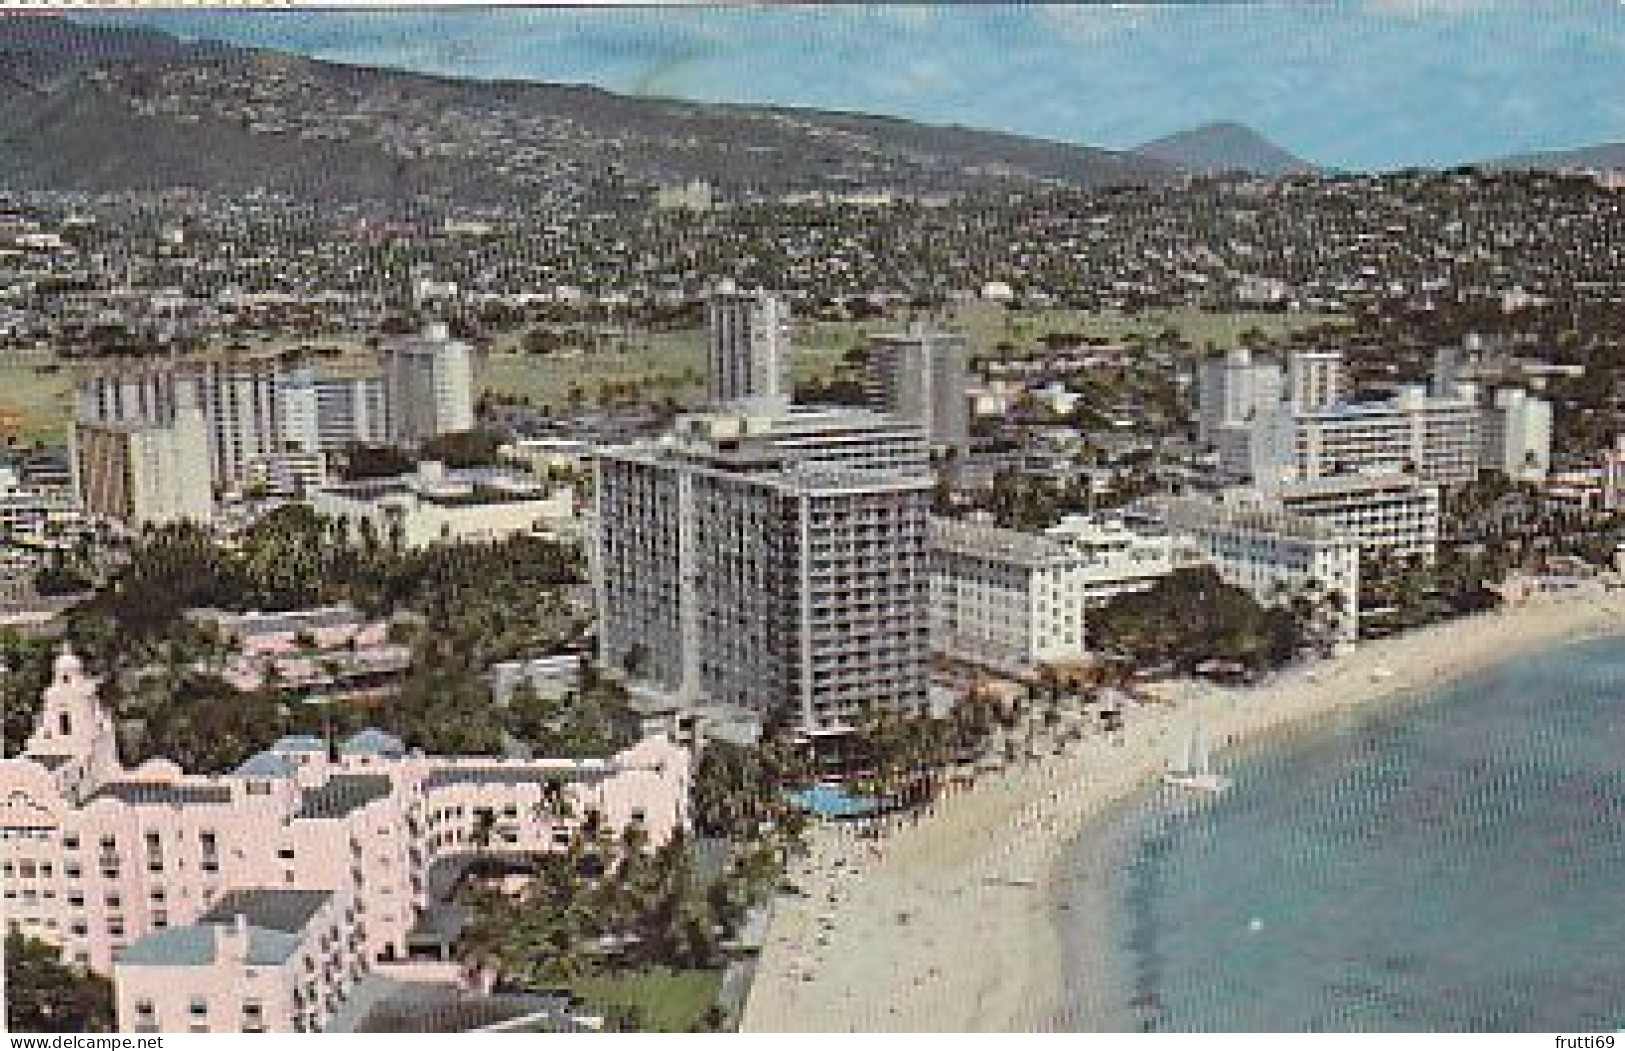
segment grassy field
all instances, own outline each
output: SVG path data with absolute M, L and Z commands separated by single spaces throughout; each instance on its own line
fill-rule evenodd
M 484 390 L 525 398 L 561 413 L 568 407 L 571 387 L 579 388 L 583 406 L 597 405 L 604 385 L 637 383 L 642 401 L 671 397 L 684 406 L 698 405 L 704 391 L 704 332 L 696 329 L 676 332 L 618 332 L 601 339 L 598 349 L 544 357 L 517 353 L 518 334 L 499 337 L 482 373 Z M 1070 310 L 1026 311 L 1013 315 L 997 304 L 977 302 L 958 306 L 940 323 L 968 334 L 973 353 L 990 351 L 1001 342 L 1013 344 L 1017 352 L 1033 348 L 1043 336 L 1060 331 L 1114 341 L 1175 329 L 1194 347 L 1232 345 L 1241 332 L 1254 327 L 1271 336 L 1304 329 L 1335 319 L 1319 316 L 1260 313 L 1212 314 L 1193 311 L 1149 312 L 1132 318 Z M 0 361 L 0 441 L 59 443 L 66 440 L 71 416 L 72 375 L 67 367 Z M 903 329 L 906 323 L 895 318 L 861 322 L 807 322 L 796 325 L 796 378 L 828 378 L 841 371 L 842 355 L 876 333 Z M 324 337 L 249 343 L 257 349 L 282 349 L 301 344 L 340 347 L 351 353 L 365 349 L 362 339 Z
M 579 389 L 585 405 L 597 405 L 602 385 L 638 383 L 643 400 L 656 400 L 669 396 L 684 406 L 697 404 L 703 395 L 705 368 L 704 331 L 698 329 L 675 332 L 634 332 L 606 337 L 599 351 L 572 351 L 550 356 L 534 356 L 513 352 L 513 340 L 499 340 L 484 369 L 481 386 L 488 391 L 516 397 L 528 397 L 532 403 L 562 411 L 568 404 L 571 387 Z M 798 342 L 795 371 L 797 379 L 827 376 L 837 368 L 841 354 L 850 344 L 828 344 L 821 346 Z
M 633 975 L 584 979 L 573 984 L 572 990 L 592 1008 L 603 1010 L 616 1006 L 630 1006 L 637 1010 L 643 1030 L 655 1032 L 687 1032 L 695 1029 L 711 1006 L 717 1002 L 723 972 L 716 970 L 657 970 Z
M 72 375 L 66 367 L 26 363 L 0 362 L 0 441 L 25 443 L 40 442 L 51 444 L 66 442 L 72 411 Z
M 671 397 L 685 406 L 697 403 L 703 391 L 704 332 L 698 329 L 675 332 L 629 332 L 603 336 L 599 349 L 545 357 L 518 353 L 516 336 L 499 339 L 484 371 L 483 389 L 529 400 L 557 411 L 566 407 L 571 387 L 579 388 L 583 405 L 596 405 L 603 384 L 637 383 L 644 400 Z M 1114 341 L 1159 334 L 1172 327 L 1195 348 L 1233 346 L 1240 334 L 1254 327 L 1270 337 L 1313 327 L 1335 319 L 1323 316 L 1264 313 L 1213 314 L 1195 311 L 1158 311 L 1130 317 L 1065 310 L 1026 311 L 1013 315 L 997 304 L 978 302 L 959 306 L 937 323 L 967 333 L 973 353 L 990 351 L 1003 341 L 1013 345 L 1017 352 L 1034 348 L 1045 335 L 1061 332 Z M 892 318 L 858 322 L 804 322 L 795 326 L 796 378 L 828 378 L 840 370 L 842 355 L 874 334 L 905 329 L 905 322 Z

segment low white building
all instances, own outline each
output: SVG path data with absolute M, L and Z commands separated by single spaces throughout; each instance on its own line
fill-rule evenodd
M 1063 544 L 1049 538 L 977 522 L 932 518 L 929 529 L 931 553 L 931 636 L 933 649 L 941 655 L 1014 672 L 1042 663 L 1080 659 L 1085 654 L 1084 605 L 1081 588 L 1075 587 L 1076 559 Z
M 244 492 L 262 491 L 267 496 L 297 498 L 321 488 L 327 481 L 327 468 L 326 455 L 321 452 L 287 451 L 252 456 L 245 464 Z
M 984 520 L 934 518 L 930 525 L 932 581 L 932 638 L 934 651 L 942 655 L 1013 672 L 1043 664 L 1077 660 L 1086 656 L 1086 610 L 1119 594 L 1147 589 L 1176 566 L 1172 538 L 1165 533 L 1131 528 L 1120 520 L 1073 516 L 1041 535 L 997 527 Z
M 1352 642 L 1358 635 L 1360 544 L 1331 527 L 1275 506 L 1227 503 L 1192 497 L 1162 497 L 1149 504 L 1170 530 L 1185 536 L 1200 559 L 1213 566 L 1224 580 L 1248 592 L 1265 605 L 1278 605 L 1297 596 L 1325 601 L 1334 638 Z
M 366 521 L 378 536 L 389 542 L 396 536 L 404 547 L 413 548 L 440 542 L 495 541 L 526 533 L 574 537 L 576 525 L 573 491 L 566 487 L 549 491 L 535 483 L 498 471 L 446 471 L 439 463 L 422 463 L 416 475 L 333 484 L 315 492 L 311 502 L 318 514 L 348 520 L 355 531 Z
M 1079 589 L 1086 604 L 1095 605 L 1121 594 L 1150 589 L 1156 581 L 1172 572 L 1176 563 L 1173 537 L 1164 530 L 1130 526 L 1121 517 L 1068 515 L 1059 524 L 1045 531 L 1045 536 L 1064 545 L 1076 561 L 1075 586 Z
M 1342 475 L 1279 483 L 1265 492 L 1240 487 L 1224 493 L 1226 502 L 1236 504 L 1273 504 L 1293 513 L 1324 524 L 1358 542 L 1368 556 L 1406 557 L 1419 554 L 1430 561 L 1436 557 L 1440 530 L 1441 502 L 1439 486 L 1402 474 L 1387 473 L 1370 475 Z
M 592 443 L 574 439 L 541 437 L 543 438 L 522 438 L 500 446 L 497 453 L 505 460 L 516 462 L 536 474 L 545 474 L 549 469 L 590 470 L 595 447 Z
M 63 488 L 0 484 L 0 542 L 8 546 L 28 547 L 36 550 L 71 547 L 77 538 L 94 534 L 94 524 L 87 518 L 75 493 Z
M 557 700 L 580 687 L 584 660 L 583 655 L 571 653 L 521 660 L 499 662 L 492 665 L 487 672 L 494 700 L 505 705 L 522 683 L 528 685 L 539 698 Z

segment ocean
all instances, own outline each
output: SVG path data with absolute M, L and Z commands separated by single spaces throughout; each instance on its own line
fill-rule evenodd
M 1596 1031 L 1625 1025 L 1625 642 L 1615 639 L 1572 644 L 1456 682 L 1432 698 L 1401 700 L 1215 756 L 1216 765 L 1236 780 L 1224 797 L 1199 799 L 1160 788 L 1126 803 L 1079 839 L 1071 875 L 1081 882 L 1075 908 L 1101 910 L 1097 922 L 1072 921 L 1069 973 L 1078 975 L 1054 1024 L 1121 1031 Z M 1105 939 L 1113 973 L 1099 977 L 1081 962 L 1099 956 L 1083 938 Z

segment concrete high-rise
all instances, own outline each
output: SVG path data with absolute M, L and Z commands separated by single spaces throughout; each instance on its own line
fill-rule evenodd
M 303 452 L 339 453 L 352 445 L 384 445 L 390 440 L 386 386 L 383 373 L 375 364 L 325 364 L 320 365 L 304 364 L 286 370 L 280 382 L 281 439 L 286 447 Z
M 208 427 L 189 384 L 177 387 L 175 411 L 167 422 L 79 422 L 75 428 L 73 446 L 74 474 L 83 507 L 89 513 L 112 519 L 132 529 L 184 520 L 207 521 L 212 514 L 213 494 L 210 481 Z
M 281 365 L 274 356 L 211 355 L 184 359 L 155 359 L 136 362 L 99 362 L 83 371 L 77 386 L 77 422 L 140 429 L 168 427 L 174 421 L 180 388 L 189 390 L 205 422 L 207 446 L 207 474 L 216 493 L 236 488 L 245 479 L 251 462 L 279 451 L 282 414 L 278 379 Z
M 639 686 L 684 703 L 727 703 L 766 716 L 780 712 L 809 736 L 857 730 L 876 712 L 921 710 L 926 704 L 930 581 L 927 522 L 932 486 L 927 442 L 920 426 L 865 412 L 808 412 L 771 417 L 686 417 L 666 440 L 601 451 L 597 461 L 597 572 L 600 660 Z
M 382 351 L 391 442 L 411 446 L 440 435 L 474 429 L 473 393 L 473 349 L 466 343 L 452 338 L 445 324 L 430 324 L 422 335 L 394 339 L 386 342 Z
M 1515 481 L 1540 482 L 1545 480 L 1550 470 L 1553 429 L 1553 413 L 1551 402 L 1530 395 L 1520 388 L 1506 387 L 1495 391 L 1484 408 L 1481 419 L 1483 431 L 1481 466 L 1501 473 Z
M 1279 363 L 1270 359 L 1254 359 L 1246 347 L 1236 347 L 1224 356 L 1203 361 L 1199 376 L 1198 439 L 1209 444 L 1220 445 L 1223 428 L 1246 428 L 1255 419 L 1274 408 L 1283 399 L 1284 379 Z
M 904 334 L 884 334 L 871 337 L 869 348 L 870 389 L 876 408 L 921 424 L 934 448 L 964 450 L 968 447 L 967 379 L 968 347 L 964 335 L 934 331 L 916 322 Z
M 1342 402 L 1344 393 L 1343 370 L 1343 358 L 1340 351 L 1296 351 L 1289 355 L 1287 370 L 1287 399 L 1295 412 L 1305 413 L 1322 411 Z
M 1388 401 L 1341 404 L 1310 412 L 1292 412 L 1289 406 L 1255 423 L 1251 433 L 1252 481 L 1267 490 L 1284 482 L 1310 480 L 1345 474 L 1406 474 L 1425 482 L 1448 486 L 1469 483 L 1477 476 L 1481 451 L 1481 412 L 1474 398 L 1463 393 L 1451 398 L 1433 398 L 1423 386 L 1412 386 Z
M 789 305 L 781 298 L 762 291 L 741 291 L 730 282 L 722 282 L 713 293 L 708 304 L 708 397 L 713 408 L 748 412 L 753 415 L 770 416 L 783 412 L 789 406 L 793 389 L 792 371 L 793 359 L 788 330 L 790 318 Z

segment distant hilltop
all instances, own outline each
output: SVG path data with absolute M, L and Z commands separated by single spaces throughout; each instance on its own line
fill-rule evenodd
M 1268 139 L 1250 127 L 1234 122 L 1217 122 L 1203 125 L 1150 141 L 1136 148 L 1134 152 L 1153 160 L 1169 164 L 1193 173 L 1204 174 L 1239 172 L 1268 177 L 1317 172 L 1318 168 Z
M 1558 150 L 1532 152 L 1504 158 L 1491 163 L 1490 167 L 1518 169 L 1563 170 L 1625 171 L 1625 142 L 1620 142 Z
M 261 189 L 316 198 L 403 197 L 449 193 L 470 199 L 551 197 L 600 201 L 646 197 L 650 189 L 702 180 L 725 193 L 848 192 L 870 188 L 918 192 L 1155 184 L 1180 178 L 1178 167 L 1140 154 L 877 116 L 754 105 L 715 104 L 626 96 L 587 86 L 461 79 L 346 65 L 210 42 L 187 42 L 156 30 L 84 25 L 59 15 L 0 18 L 0 187 L 95 191 L 185 188 L 232 193 Z

